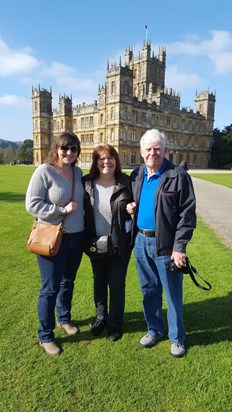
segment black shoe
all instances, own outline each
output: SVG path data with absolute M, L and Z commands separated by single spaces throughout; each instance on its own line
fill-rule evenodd
M 108 336 L 109 340 L 113 341 L 117 341 L 117 340 L 121 339 L 122 335 L 122 332 L 120 330 L 116 329 L 111 329 L 113 330 L 109 330 Z
M 96 320 L 94 324 L 93 324 L 91 328 L 91 332 L 93 336 L 99 336 L 103 331 L 105 327 L 106 321 L 102 320 Z

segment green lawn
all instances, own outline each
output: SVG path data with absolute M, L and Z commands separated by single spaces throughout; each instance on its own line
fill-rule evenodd
M 40 280 L 35 256 L 27 251 L 26 240 L 33 218 L 25 212 L 24 202 L 26 188 L 34 168 L 21 166 L 0 166 L 1 271 L 0 298 L 1 322 L 1 337 L 0 373 L 1 381 L 0 408 L 1 412 L 122 412 L 219 412 L 231 410 L 232 399 L 231 376 L 231 278 L 232 254 L 200 220 L 188 249 L 188 254 L 192 263 L 212 285 L 212 289 L 209 293 L 197 289 L 186 274 L 184 282 L 184 315 L 187 334 L 187 355 L 181 359 L 174 359 L 169 355 L 170 345 L 167 336 L 151 349 L 140 348 L 139 340 L 146 331 L 141 305 L 141 296 L 133 256 L 130 263 L 127 280 L 124 334 L 119 342 L 110 342 L 104 333 L 100 338 L 92 338 L 88 327 L 95 315 L 93 300 L 92 276 L 88 258 L 84 256 L 76 280 L 72 314 L 74 322 L 81 327 L 81 335 L 72 337 L 66 336 L 60 328 L 55 331 L 58 343 L 63 349 L 62 355 L 56 358 L 47 357 L 37 345 L 37 298 L 40 286 Z M 164 301 L 164 315 L 166 319 L 166 305 Z
M 194 175 L 194 172 L 190 172 L 191 176 L 208 181 L 214 183 L 229 187 L 230 188 L 232 188 L 232 173 L 230 174 L 225 173 L 205 174 L 195 173 Z

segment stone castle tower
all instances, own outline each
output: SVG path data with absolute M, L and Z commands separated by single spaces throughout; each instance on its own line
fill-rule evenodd
M 105 86 L 98 86 L 98 99 L 91 104 L 72 105 L 72 98 L 65 95 L 59 97 L 59 109 L 52 109 L 52 90 L 43 89 L 39 87 L 32 89 L 32 109 L 34 152 L 34 164 L 38 165 L 42 163 L 53 141 L 59 133 L 65 130 L 69 130 L 76 133 L 81 142 L 81 148 L 80 167 L 90 168 L 93 148 L 100 143 L 110 143 L 118 151 L 123 168 L 137 166 L 141 161 L 139 144 L 141 136 L 150 128 L 158 128 L 167 134 L 169 151 L 168 156 L 170 160 L 177 164 L 184 160 L 192 167 L 207 167 L 211 154 L 212 139 L 214 123 L 215 95 L 207 91 L 196 93 L 195 100 L 195 109 L 187 108 L 180 108 L 180 94 L 175 92 L 172 88 L 165 88 L 166 50 L 161 46 L 156 57 L 151 50 L 150 42 L 146 40 L 141 51 L 135 56 L 131 47 L 126 48 L 123 66 L 121 60 L 117 63 L 107 64 Z

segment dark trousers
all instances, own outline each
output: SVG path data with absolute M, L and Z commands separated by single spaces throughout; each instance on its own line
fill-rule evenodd
M 117 253 L 111 257 L 99 259 L 92 259 L 91 261 L 93 273 L 94 285 L 94 299 L 97 319 L 107 321 L 108 327 L 110 329 L 115 329 L 122 330 L 125 302 L 125 294 L 126 274 L 130 256 L 123 260 Z M 109 291 L 109 297 L 108 294 L 108 289 Z M 109 308 L 108 305 L 108 300 L 109 302 Z

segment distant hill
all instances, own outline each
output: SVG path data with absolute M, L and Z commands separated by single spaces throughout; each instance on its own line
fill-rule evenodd
M 19 142 L 14 142 L 6 140 L 0 139 L 0 149 L 6 149 L 8 147 L 12 147 L 16 149 L 20 148 L 18 147 L 24 142 L 17 141 Z

